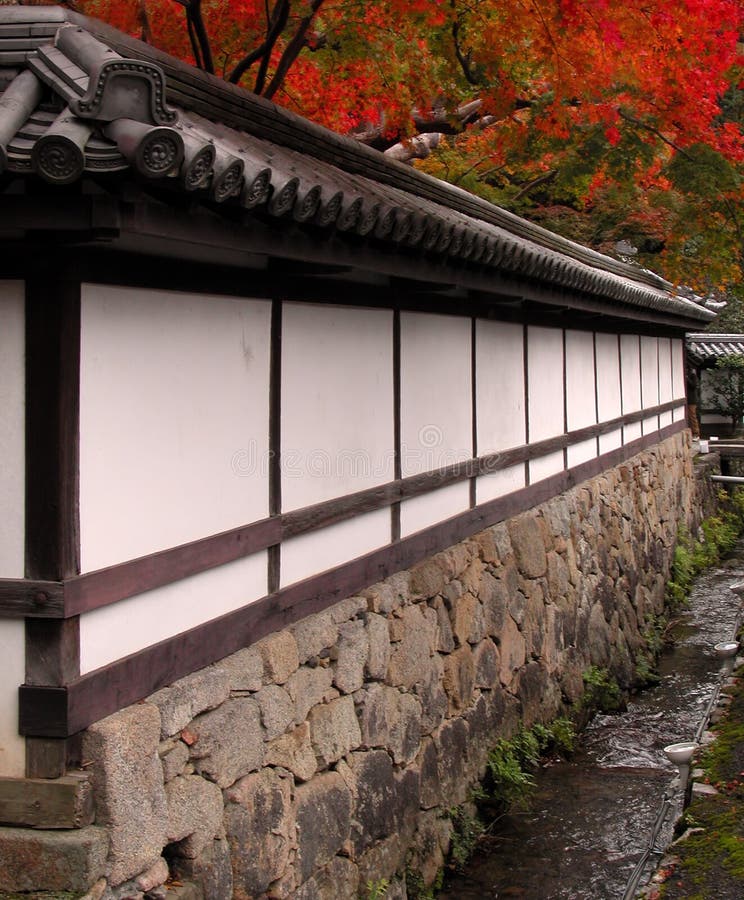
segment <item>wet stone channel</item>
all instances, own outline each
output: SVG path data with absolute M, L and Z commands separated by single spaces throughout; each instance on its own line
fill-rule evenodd
M 676 809 L 681 812 L 681 797 L 675 789 L 677 769 L 664 758 L 663 747 L 675 742 L 692 740 L 719 682 L 722 664 L 713 651 L 714 644 L 732 639 L 742 602 L 729 586 L 744 577 L 744 543 L 740 542 L 733 556 L 719 568 L 710 569 L 697 578 L 688 607 L 675 631 L 676 644 L 664 653 L 659 662 L 660 684 L 632 698 L 625 713 L 597 716 L 581 736 L 571 761 L 545 765 L 536 775 L 537 788 L 528 810 L 511 813 L 493 826 L 481 852 L 471 860 L 465 873 L 448 879 L 438 897 L 465 900 L 493 898 L 522 898 L 526 900 L 620 900 L 648 847 L 665 795 L 674 797 Z M 657 847 L 670 842 L 675 811 L 671 813 L 658 839 Z

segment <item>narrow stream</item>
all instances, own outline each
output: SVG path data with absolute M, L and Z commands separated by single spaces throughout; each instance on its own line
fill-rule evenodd
M 721 665 L 712 648 L 716 643 L 732 639 L 741 601 L 728 587 L 744 575 L 744 543 L 740 542 L 734 554 L 723 567 L 711 569 L 697 578 L 690 600 L 690 604 L 676 633 L 677 644 L 660 658 L 661 684 L 633 698 L 624 714 L 597 716 L 581 738 L 571 762 L 545 766 L 536 776 L 537 789 L 529 811 L 512 813 L 496 825 L 486 851 L 472 860 L 465 874 L 450 879 L 437 897 L 470 900 L 490 898 L 523 898 L 527 900 L 619 900 L 649 842 L 666 791 L 671 790 L 677 771 L 663 756 L 662 748 L 669 743 L 692 739 L 719 680 Z M 671 824 L 661 836 L 662 844 L 671 838 Z

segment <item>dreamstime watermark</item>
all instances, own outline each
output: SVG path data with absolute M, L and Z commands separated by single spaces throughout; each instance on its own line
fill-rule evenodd
M 279 459 L 280 471 L 285 478 L 308 478 L 394 480 L 396 469 L 396 454 L 392 448 L 374 454 L 364 448 L 344 448 L 334 452 L 321 448 L 301 450 L 292 447 L 282 449 Z M 402 443 L 400 450 L 400 470 L 407 476 L 443 469 L 461 464 L 472 459 L 472 448 L 446 447 L 442 428 L 428 423 L 420 429 L 413 444 Z M 250 441 L 246 446 L 235 451 L 231 458 L 231 470 L 239 477 L 267 477 L 271 469 L 274 455 L 272 451 L 259 451 L 256 442 Z M 489 461 L 497 462 L 495 454 Z

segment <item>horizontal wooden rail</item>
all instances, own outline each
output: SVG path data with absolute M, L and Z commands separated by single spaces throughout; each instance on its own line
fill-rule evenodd
M 612 451 L 522 489 L 483 504 L 345 564 L 278 591 L 240 609 L 224 615 L 95 670 L 62 687 L 23 685 L 20 689 L 20 733 L 31 737 L 67 737 L 112 713 L 143 698 L 175 680 L 204 667 L 312 613 L 317 612 L 395 572 L 409 567 L 481 530 L 530 509 L 628 459 L 638 453 L 686 429 L 686 422 L 681 420 Z
M 681 407 L 684 400 L 674 400 L 647 409 L 634 412 L 547 439 L 485 455 L 435 470 L 400 479 L 307 507 L 261 520 L 244 526 L 68 579 L 61 583 L 35 583 L 21 579 L 0 581 L 0 617 L 71 617 L 103 607 L 262 551 L 287 539 L 312 532 L 366 513 L 376 511 L 462 481 L 497 472 L 515 465 L 535 460 L 587 440 Z

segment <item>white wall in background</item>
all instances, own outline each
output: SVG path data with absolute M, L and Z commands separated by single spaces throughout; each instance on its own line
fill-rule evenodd
M 280 586 L 284 587 L 354 559 L 389 543 L 391 539 L 391 513 L 389 507 L 349 519 L 323 529 L 283 541 L 281 547 L 281 570 Z
M 523 341 L 524 327 L 517 324 L 478 320 L 476 336 L 477 449 L 480 456 L 525 444 L 525 403 Z
M 673 399 L 673 370 L 672 365 L 671 342 L 669 338 L 658 338 L 659 404 L 667 403 Z M 673 423 L 672 410 L 659 414 L 659 427 L 663 428 Z
M 403 312 L 401 316 L 401 464 L 403 478 L 472 458 L 471 344 L 471 320 L 459 317 Z
M 645 409 L 659 405 L 659 364 L 658 341 L 657 337 L 641 336 L 641 343 L 642 402 Z M 643 420 L 643 434 L 647 434 L 657 430 L 659 417 L 656 415 Z
M 268 513 L 268 443 L 270 304 L 264 301 L 96 285 L 83 285 L 81 319 L 80 476 L 80 519 L 82 571 L 89 571 L 207 536 L 265 517 Z
M 529 442 L 533 443 L 564 433 L 563 357 L 563 335 L 562 330 L 533 326 L 528 327 L 528 382 Z M 530 462 L 529 467 L 531 484 L 564 469 L 563 452 L 561 451 Z
M 526 482 L 525 463 L 520 463 L 488 475 L 483 475 L 477 479 L 476 494 L 476 502 L 480 504 L 507 494 L 524 487 Z
M 567 428 L 569 432 L 596 424 L 596 403 L 594 341 L 593 333 L 580 331 L 567 330 L 565 335 Z M 594 437 L 568 447 L 567 460 L 569 468 L 596 457 L 597 453 L 597 441 Z
M 639 411 L 641 406 L 640 345 L 638 335 L 621 335 L 621 362 L 623 414 Z M 624 427 L 623 431 L 624 443 L 628 443 L 642 436 L 642 424 L 638 422 Z
M 393 311 L 286 303 L 283 307 L 281 418 L 282 472 L 282 511 L 289 511 L 394 480 Z
M 596 339 L 597 381 L 599 421 L 604 422 L 617 418 L 622 415 L 622 403 L 620 379 L 619 344 L 617 335 L 598 333 Z M 599 449 L 600 455 L 622 446 L 622 427 L 599 437 Z
M 517 324 L 478 320 L 476 334 L 476 395 L 477 453 L 482 456 L 525 444 L 526 438 L 524 371 L 524 326 Z M 477 479 L 477 502 L 482 503 L 525 486 L 525 465 L 521 464 Z
M 23 281 L 4 281 L 0 282 L 0 578 L 23 578 L 25 562 L 25 290 Z M 3 662 L 0 683 L 0 776 L 21 777 L 25 774 L 25 740 L 18 735 L 18 688 L 25 680 L 25 638 L 23 621 L 0 620 L 0 658 Z
M 469 505 L 469 485 L 467 481 L 463 481 L 439 489 L 427 494 L 405 501 L 401 505 L 401 536 L 405 537 L 424 528 L 442 521 L 468 509 Z
M 678 421 L 686 417 L 685 400 L 686 396 L 686 392 L 684 368 L 684 341 L 681 339 L 671 339 L 672 375 L 673 386 L 672 387 L 673 399 L 682 399 L 681 405 L 673 410 L 673 420 Z

